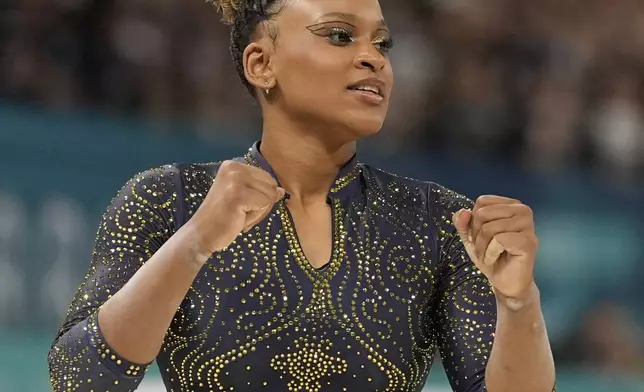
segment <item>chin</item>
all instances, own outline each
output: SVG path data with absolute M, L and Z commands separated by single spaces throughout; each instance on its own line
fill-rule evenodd
M 350 129 L 352 134 L 358 139 L 374 135 L 378 133 L 382 129 L 385 117 L 384 115 L 372 114 L 370 115 L 350 116 L 350 118 L 346 119 L 345 123 L 348 129 Z

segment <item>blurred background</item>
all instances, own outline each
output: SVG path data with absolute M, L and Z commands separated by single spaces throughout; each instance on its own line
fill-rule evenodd
M 644 238 L 641 231 L 644 214 L 644 0 L 395 0 L 381 1 L 397 44 L 391 55 L 397 80 L 389 117 L 383 133 L 361 144 L 361 160 L 401 174 L 439 182 L 473 198 L 491 192 L 521 199 L 535 210 L 541 245 L 537 274 L 559 374 L 560 392 L 644 391 Z M 241 155 L 260 134 L 259 110 L 237 79 L 228 52 L 228 33 L 213 8 L 198 0 L 17 0 L 0 2 L 0 164 L 6 171 L 0 178 L 0 392 L 47 392 L 46 353 L 74 292 L 86 270 L 100 214 L 117 191 L 133 174 L 164 163 L 210 161 Z M 440 366 L 434 367 L 426 390 L 448 391 Z M 161 391 L 157 370 L 150 372 L 141 391 Z

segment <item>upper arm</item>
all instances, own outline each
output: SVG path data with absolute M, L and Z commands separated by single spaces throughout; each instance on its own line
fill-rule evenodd
M 177 169 L 171 165 L 144 172 L 132 178 L 118 193 L 112 200 L 102 217 L 97 233 L 90 266 L 73 299 L 63 324 L 57 335 L 56 340 L 75 325 L 91 315 L 126 283 L 131 277 L 163 244 L 176 230 L 179 203 L 177 201 L 181 192 L 180 175 Z
M 434 318 L 434 329 L 437 336 L 442 361 L 452 388 L 457 392 L 485 391 L 484 381 L 486 365 L 491 352 L 496 324 L 496 301 L 488 280 L 474 265 L 467 253 L 452 223 L 452 214 L 461 209 L 474 207 L 472 201 L 454 192 L 433 183 L 431 191 L 431 213 L 438 237 L 437 245 L 439 249 L 441 274 L 439 279 L 437 300 Z

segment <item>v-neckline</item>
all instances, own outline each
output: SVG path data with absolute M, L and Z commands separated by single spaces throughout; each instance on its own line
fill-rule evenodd
M 328 262 L 319 268 L 315 268 L 308 259 L 301 244 L 293 218 L 284 200 L 278 201 L 278 212 L 281 219 L 284 233 L 288 244 L 289 250 L 297 263 L 311 281 L 326 280 L 332 279 L 338 271 L 345 254 L 344 245 L 342 239 L 340 222 L 342 218 L 340 202 L 336 199 L 330 199 L 332 225 L 331 244 L 331 254 Z

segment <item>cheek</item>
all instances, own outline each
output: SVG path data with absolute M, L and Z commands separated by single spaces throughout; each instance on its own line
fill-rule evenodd
M 331 47 L 327 48 L 317 43 L 307 42 L 290 46 L 288 51 L 284 51 L 281 56 L 280 67 L 278 78 L 282 80 L 284 89 L 288 89 L 287 93 L 294 93 L 298 95 L 307 94 L 308 91 L 296 92 L 304 87 L 318 92 L 323 91 L 328 92 L 342 88 L 346 83 L 348 70 L 337 48 Z

